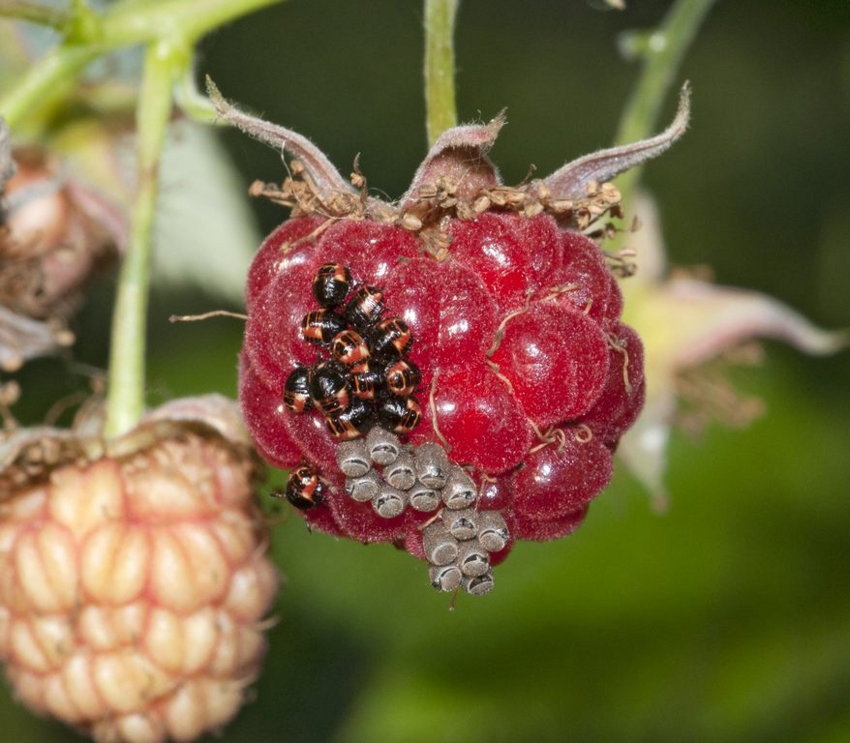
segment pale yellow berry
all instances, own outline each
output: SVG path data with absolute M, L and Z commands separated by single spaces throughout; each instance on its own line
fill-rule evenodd
M 53 716 L 105 743 L 160 743 L 165 740 L 188 741 L 225 724 L 241 707 L 245 689 L 258 675 L 265 650 L 264 623 L 280 581 L 266 554 L 267 540 L 264 522 L 253 500 L 254 464 L 247 451 L 218 436 L 183 433 L 100 459 L 62 464 L 42 476 L 42 481 L 18 489 L 0 501 L 0 657 L 17 698 L 36 712 Z

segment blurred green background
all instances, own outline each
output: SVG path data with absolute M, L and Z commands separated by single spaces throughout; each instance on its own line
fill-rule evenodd
M 622 467 L 577 534 L 555 543 L 519 545 L 497 573 L 497 590 L 481 600 L 462 596 L 452 612 L 447 597 L 430 590 L 423 565 L 390 547 L 363 547 L 307 532 L 298 518 L 287 518 L 274 532 L 274 555 L 288 579 L 257 696 L 221 737 L 229 743 L 264 741 L 359 743 L 550 741 L 617 742 L 781 741 L 839 743 L 850 738 L 850 354 L 814 360 L 770 342 L 764 366 L 735 373 L 736 385 L 766 402 L 769 412 L 744 432 L 711 425 L 699 441 L 674 436 L 668 482 L 672 508 L 662 517 L 651 511 L 647 496 Z M 850 5 L 844 0 L 717 2 L 678 76 L 694 84 L 693 124 L 687 136 L 644 174 L 659 202 L 670 258 L 675 265 L 712 264 L 718 281 L 771 293 L 826 327 L 850 327 Z M 420 2 L 294 0 L 239 22 L 204 40 L 199 71 L 211 74 L 227 96 L 314 139 L 345 172 L 357 153 L 372 186 L 400 196 L 425 151 Z M 602 2 L 464 1 L 457 32 L 459 107 L 463 120 L 486 119 L 507 106 L 509 122 L 492 154 L 508 182 L 519 181 L 533 162 L 542 175 L 578 155 L 609 144 L 638 68 L 617 53 L 618 33 L 657 24 L 670 2 L 631 0 L 627 12 L 601 11 Z M 229 320 L 173 327 L 166 317 L 220 307 L 221 301 L 196 292 L 156 291 L 152 304 L 150 382 L 154 399 L 215 390 L 233 395 L 240 326 Z M 99 368 L 106 365 L 110 280 L 102 280 L 78 323 L 78 359 Z M 78 737 L 51 722 L 35 719 L 1 693 L 2 740 L 70 742 Z M 229 131 L 221 135 L 245 180 L 281 180 L 280 158 L 256 142 Z M 45 406 L 76 383 L 64 361 L 33 362 L 25 371 L 25 389 Z M 279 208 L 253 203 L 262 230 L 268 230 L 284 216 Z

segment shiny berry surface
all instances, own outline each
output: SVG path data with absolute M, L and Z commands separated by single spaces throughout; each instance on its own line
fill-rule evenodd
M 510 554 L 517 539 L 546 540 L 568 535 L 581 524 L 593 499 L 611 480 L 613 447 L 640 411 L 644 394 L 642 346 L 636 334 L 618 320 L 623 306 L 619 286 L 598 246 L 582 234 L 562 230 L 550 215 L 527 216 L 494 210 L 469 219 L 451 218 L 442 226 L 449 241 L 443 254 L 428 250 L 422 235 L 365 219 L 338 219 L 327 225 L 315 217 L 290 219 L 267 239 L 250 270 L 246 298 L 249 313 L 241 364 L 240 395 L 246 420 L 261 454 L 276 466 L 290 468 L 306 463 L 322 477 L 322 500 L 301 514 L 316 529 L 366 542 L 391 542 L 423 558 L 421 526 L 430 515 L 408 507 L 399 516 L 383 517 L 373 503 L 358 501 L 346 494 L 337 456 L 341 443 L 361 440 L 378 423 L 413 451 L 424 445 L 442 447 L 451 465 L 472 477 L 478 495 L 471 508 L 500 515 L 510 535 L 505 546 L 487 557 L 493 566 Z M 300 412 L 283 404 L 284 383 L 299 368 L 312 368 L 310 400 L 315 409 Z M 315 370 L 329 365 L 343 372 L 318 390 Z M 345 324 L 324 341 L 324 326 L 331 314 Z M 301 329 L 303 318 L 324 312 L 308 324 L 307 341 Z
M 589 317 L 574 309 L 542 301 L 534 305 L 526 312 L 509 320 L 498 348 L 491 358 L 508 380 L 525 413 L 541 427 L 573 419 L 589 411 L 599 396 L 607 378 L 609 359 L 607 339 L 602 328 Z

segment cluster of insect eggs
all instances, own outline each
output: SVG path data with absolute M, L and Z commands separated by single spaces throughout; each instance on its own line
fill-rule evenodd
M 477 496 L 476 484 L 464 469 L 450 462 L 443 448 L 434 443 L 426 443 L 416 447 L 403 445 L 393 433 L 375 425 L 369 432 L 366 438 L 345 442 L 338 447 L 337 464 L 346 477 L 345 492 L 357 502 L 370 502 L 376 513 L 383 518 L 393 518 L 401 515 L 407 506 L 424 513 L 433 512 L 439 508 L 460 509 L 473 505 Z
M 438 512 L 423 531 L 423 548 L 429 565 L 432 586 L 444 592 L 460 588 L 474 595 L 486 594 L 494 586 L 489 554 L 504 549 L 510 537 L 504 517 L 496 511 L 476 511 L 477 489 L 470 475 L 461 467 L 450 462 L 444 449 L 436 443 L 426 443 L 417 447 L 403 446 L 394 434 L 374 426 L 366 438 L 343 443 L 338 449 L 337 462 L 346 479 L 345 492 L 358 502 L 370 502 L 377 515 L 387 518 L 399 517 L 408 506 L 419 512 Z
M 328 351 L 331 358 L 317 360 L 311 367 L 297 366 L 286 379 L 283 395 L 284 404 L 293 412 L 301 413 L 314 408 L 324 414 L 327 427 L 335 437 L 345 440 L 361 437 L 376 422 L 397 433 L 407 433 L 417 425 L 421 417 L 421 408 L 414 394 L 421 378 L 418 368 L 405 357 L 414 341 L 409 326 L 398 317 L 383 318 L 384 296 L 380 289 L 369 285 L 353 286 L 350 269 L 337 263 L 328 263 L 321 266 L 312 283 L 313 294 L 322 308 L 309 312 L 303 319 L 300 332 L 305 340 Z

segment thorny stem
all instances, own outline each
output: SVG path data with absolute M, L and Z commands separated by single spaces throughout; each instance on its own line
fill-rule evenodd
M 639 51 L 643 59 L 643 68 L 621 117 L 615 140 L 615 145 L 641 141 L 650 136 L 657 126 L 661 107 L 671 88 L 682 60 L 698 29 L 715 0 L 677 0 L 668 12 L 658 29 L 643 38 L 644 44 Z M 620 176 L 617 184 L 626 204 L 636 185 L 643 167 L 636 167 Z
M 425 0 L 425 65 L 426 128 L 429 147 L 434 144 L 442 132 L 457 125 L 457 117 L 455 85 L 454 31 L 459 0 Z
M 171 88 L 174 76 L 172 53 L 167 44 L 152 44 L 146 53 L 137 113 L 138 184 L 132 208 L 129 245 L 121 269 L 112 325 L 105 434 L 107 438 L 119 435 L 135 426 L 144 411 L 145 338 L 152 230 L 159 184 L 158 174 L 161 153 L 170 117 L 172 104 Z

